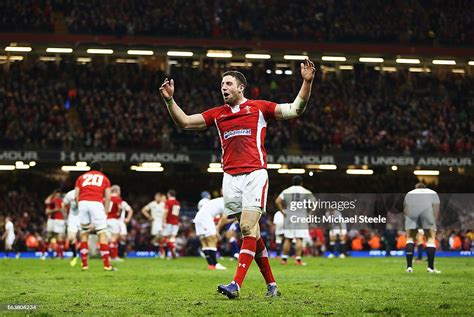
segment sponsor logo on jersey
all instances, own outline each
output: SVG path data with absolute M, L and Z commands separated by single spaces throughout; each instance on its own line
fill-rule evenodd
M 235 136 L 248 136 L 252 135 L 251 130 L 252 129 L 239 129 L 237 130 L 233 130 L 224 132 L 224 139 L 226 140 Z

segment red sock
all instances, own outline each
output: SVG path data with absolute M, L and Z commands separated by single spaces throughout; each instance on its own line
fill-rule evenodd
M 173 242 L 169 242 L 168 240 L 167 245 L 168 247 L 171 252 L 173 259 L 176 256 L 175 253 L 174 247 L 174 243 Z
M 246 274 L 254 258 L 256 250 L 256 237 L 244 237 L 243 239 L 239 257 L 237 270 L 233 280 L 241 287 Z
M 62 241 L 58 241 L 56 249 L 56 251 L 59 257 L 62 258 L 64 257 L 63 253 L 64 249 L 64 242 Z
M 109 246 L 110 250 L 110 255 L 112 259 L 117 258 L 118 258 L 118 244 L 115 242 L 110 242 Z
M 88 243 L 86 242 L 81 242 L 80 245 L 80 255 L 82 263 L 82 267 L 87 267 L 88 265 Z
M 269 262 L 268 257 L 268 253 L 265 245 L 262 239 L 260 238 L 259 238 L 256 243 L 256 251 L 255 260 L 258 265 L 260 269 L 260 271 L 265 280 L 267 284 L 274 283 L 276 283 L 275 282 Z
M 159 248 L 160 256 L 164 256 L 165 254 L 164 243 L 162 242 L 159 243 Z
M 104 266 L 105 267 L 110 267 L 109 251 L 109 247 L 108 244 L 104 243 L 103 245 L 101 242 L 100 247 L 100 252 L 103 260 Z

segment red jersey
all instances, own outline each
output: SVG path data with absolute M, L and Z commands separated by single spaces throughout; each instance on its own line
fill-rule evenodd
M 242 104 L 233 108 L 228 105 L 219 106 L 208 110 L 202 113 L 208 128 L 215 123 L 220 138 L 222 150 L 222 162 L 224 171 L 229 174 L 234 175 L 245 173 L 249 173 L 255 170 L 267 168 L 266 157 L 266 151 L 264 145 L 264 141 L 266 132 L 267 120 L 275 118 L 275 113 L 276 103 L 262 100 L 247 100 Z
M 65 219 L 63 213 L 60 211 L 62 209 L 62 201 L 63 201 L 61 197 L 57 197 L 52 199 L 50 205 L 51 203 L 52 207 L 51 209 L 56 210 L 60 210 L 52 213 L 52 214 L 51 218 L 54 219 L 64 220 Z
M 110 181 L 102 172 L 93 170 L 83 174 L 77 179 L 75 186 L 80 189 L 78 201 L 94 201 L 103 202 L 104 198 L 105 189 L 110 187 Z
M 122 200 L 120 196 L 115 195 L 111 195 L 111 208 L 108 214 L 107 215 L 107 219 L 118 219 L 120 215 L 121 210 Z
M 167 212 L 166 223 L 169 224 L 178 225 L 179 223 L 180 204 L 178 200 L 174 199 L 170 199 L 166 201 L 165 205 L 165 209 L 168 213 Z

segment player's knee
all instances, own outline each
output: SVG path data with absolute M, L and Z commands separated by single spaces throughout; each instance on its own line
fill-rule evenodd
M 250 236 L 251 234 L 251 226 L 249 224 L 245 223 L 246 224 L 241 224 L 241 231 L 243 236 Z

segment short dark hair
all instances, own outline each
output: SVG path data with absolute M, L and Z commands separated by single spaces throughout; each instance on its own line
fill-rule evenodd
M 231 76 L 235 78 L 236 78 L 239 83 L 245 85 L 243 86 L 247 87 L 247 81 L 245 76 L 241 72 L 237 71 L 227 71 L 222 74 L 222 78 L 226 76 Z
M 292 178 L 292 185 L 297 186 L 301 186 L 303 184 L 303 180 L 302 177 L 297 175 Z
M 169 189 L 167 193 L 169 196 L 176 197 L 176 191 L 173 189 L 170 189 L 170 191 Z
M 102 166 L 100 162 L 96 161 L 92 161 L 94 162 L 91 162 L 90 166 L 91 170 L 100 171 L 102 170 Z
M 426 188 L 426 185 L 422 182 L 420 182 L 416 184 L 415 187 L 417 189 L 422 188 Z

